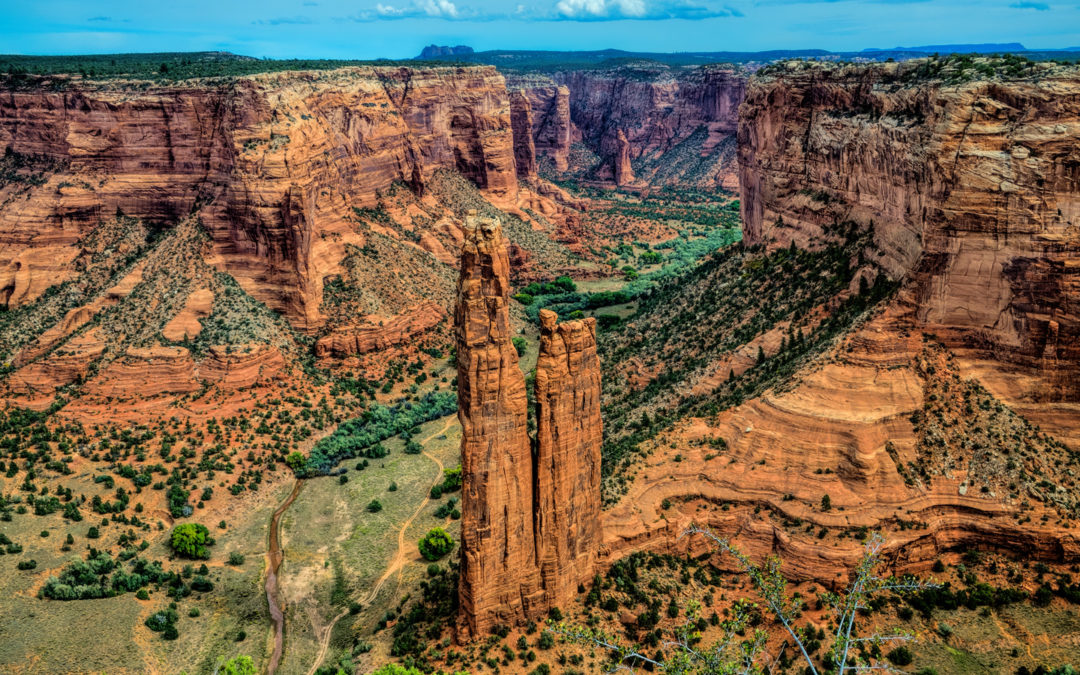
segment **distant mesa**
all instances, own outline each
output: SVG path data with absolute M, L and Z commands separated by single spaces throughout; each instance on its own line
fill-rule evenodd
M 418 58 L 421 59 L 430 59 L 461 55 L 474 54 L 474 48 L 465 45 L 451 46 L 443 46 L 431 44 L 423 49 Z
M 956 53 L 960 54 L 967 53 L 993 53 L 1020 52 L 1027 51 L 1026 47 L 1019 42 L 1011 43 L 992 43 L 928 45 L 912 47 L 896 47 L 891 49 L 873 48 L 864 49 L 863 52 L 878 52 L 887 51 L 894 52 L 918 52 L 930 54 L 934 53 L 947 54 Z

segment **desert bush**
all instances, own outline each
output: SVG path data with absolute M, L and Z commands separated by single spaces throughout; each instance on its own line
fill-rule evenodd
M 449 553 L 453 548 L 454 542 L 451 536 L 444 530 L 440 527 L 434 527 L 418 542 L 419 549 L 424 558 L 430 561 L 435 561 L 440 559 Z
M 196 559 L 209 559 L 209 552 L 207 547 L 215 543 L 207 527 L 197 523 L 183 523 L 174 528 L 170 537 L 170 546 L 174 552 L 184 557 Z

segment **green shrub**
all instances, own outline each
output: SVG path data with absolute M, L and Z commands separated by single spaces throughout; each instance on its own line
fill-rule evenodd
M 367 504 L 366 510 L 372 513 L 376 513 L 382 510 L 383 508 L 382 504 L 377 499 L 373 499 Z
M 886 657 L 889 661 L 898 666 L 905 666 L 911 664 L 913 660 L 912 652 L 905 646 L 900 646 L 887 653 Z
M 246 655 L 241 655 L 223 663 L 218 671 L 219 675 L 256 675 L 257 671 L 252 658 Z
M 519 357 L 523 357 L 526 352 L 528 347 L 528 342 L 525 338 L 517 336 L 512 338 L 512 342 L 516 350 Z
M 440 559 L 449 553 L 453 548 L 454 542 L 451 536 L 441 527 L 434 527 L 418 542 L 419 549 L 424 558 L 430 561 L 435 561 Z
M 410 430 L 420 424 L 455 412 L 457 408 L 456 392 L 451 391 L 430 392 L 416 401 L 406 401 L 390 406 L 378 404 L 363 412 L 360 417 L 343 422 L 333 433 L 317 442 L 304 462 L 290 465 L 299 477 L 327 474 L 343 459 L 362 457 L 376 459 L 386 456 L 389 451 L 380 443 L 393 436 Z
M 209 559 L 209 552 L 207 547 L 215 542 L 210 535 L 208 528 L 198 523 L 183 523 L 173 529 L 170 539 L 170 547 L 178 554 L 184 557 L 198 559 Z

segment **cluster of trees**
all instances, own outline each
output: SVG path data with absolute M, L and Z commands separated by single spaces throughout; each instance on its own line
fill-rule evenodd
M 365 411 L 360 417 L 344 422 L 330 435 L 322 439 L 313 447 L 309 456 L 305 458 L 297 453 L 291 454 L 286 461 L 299 477 L 305 477 L 329 473 L 341 460 L 363 456 L 374 446 L 391 437 L 408 431 L 422 423 L 450 414 L 457 409 L 456 393 L 449 391 L 429 393 L 417 401 L 407 401 L 391 406 L 377 404 Z
M 150 561 L 140 557 L 133 557 L 130 562 L 130 569 L 125 571 L 120 560 L 115 560 L 106 552 L 91 548 L 86 560 L 74 561 L 64 568 L 59 577 L 51 576 L 39 592 L 39 597 L 57 600 L 77 600 L 113 597 L 129 592 L 137 592 L 151 585 L 168 589 L 168 594 L 177 599 L 190 595 L 192 591 L 209 592 L 214 588 L 208 577 L 209 569 L 203 564 L 197 571 L 189 566 L 178 572 L 164 570 L 160 561 Z

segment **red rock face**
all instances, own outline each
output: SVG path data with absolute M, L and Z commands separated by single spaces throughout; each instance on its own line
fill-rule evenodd
M 467 222 L 456 313 L 459 413 L 462 429 L 462 552 L 458 638 L 464 640 L 486 634 L 495 625 L 516 625 L 541 618 L 547 610 L 571 598 L 579 584 L 592 577 L 599 544 L 601 418 L 600 413 L 600 371 L 596 351 L 594 320 L 568 322 L 557 327 L 554 314 L 545 311 L 536 387 L 538 423 L 537 451 L 534 455 L 527 431 L 527 404 L 524 381 L 509 330 L 509 258 L 499 222 L 472 217 Z
M 316 356 L 321 358 L 331 356 L 340 358 L 364 354 L 404 344 L 436 326 L 446 316 L 446 312 L 436 303 L 426 302 L 379 324 L 370 323 L 353 327 L 342 327 L 317 340 L 315 347 Z
M 573 125 L 570 114 L 570 90 L 566 87 L 552 84 L 538 86 L 534 83 L 523 90 L 529 100 L 532 113 L 532 131 L 536 152 L 551 158 L 556 171 L 566 171 L 568 167 L 568 159 L 573 133 Z
M 634 181 L 634 175 L 630 160 L 630 149 L 628 140 L 621 129 L 617 132 L 616 141 L 616 147 L 614 156 L 612 160 L 614 180 L 617 185 L 621 186 L 626 185 Z
M 897 277 L 907 274 L 916 286 L 917 318 L 952 346 L 1039 369 L 1049 377 L 1038 396 L 1074 400 L 1080 397 L 1075 375 L 1080 369 L 1080 318 L 1075 309 L 1080 298 L 1080 232 L 1076 224 L 1080 218 L 1080 142 L 1080 104 L 1074 94 L 1080 83 L 1075 73 L 1047 73 L 1037 81 L 973 82 L 947 87 L 932 81 L 912 81 L 909 75 L 917 63 L 787 71 L 755 81 L 748 92 L 739 129 L 739 165 L 745 233 L 748 243 L 804 241 L 835 220 L 873 221 L 882 262 Z
M 517 176 L 522 179 L 528 180 L 536 177 L 536 150 L 532 133 L 533 119 L 530 101 L 523 91 L 517 90 L 509 94 L 514 144 L 514 156 Z
M 334 274 L 347 244 L 365 244 L 348 223 L 352 207 L 374 205 L 376 192 L 400 180 L 421 191 L 426 180 L 438 169 L 455 169 L 496 198 L 512 198 L 517 192 L 509 105 L 503 78 L 491 67 L 461 68 L 352 68 L 318 73 L 300 72 L 258 75 L 215 85 L 155 87 L 139 91 L 95 83 L 63 92 L 9 91 L 0 96 L 0 151 L 45 157 L 56 166 L 44 184 L 0 208 L 0 301 L 13 307 L 31 301 L 64 277 L 63 265 L 75 257 L 74 241 L 118 210 L 138 218 L 174 222 L 200 205 L 200 220 L 211 236 L 210 261 L 234 275 L 246 291 L 288 317 L 296 328 L 316 330 L 325 319 L 319 313 L 324 278 Z M 0 188 L 0 204 L 17 187 Z
M 600 524 L 602 423 L 600 405 L 600 366 L 596 351 L 596 321 L 592 318 L 558 324 L 555 313 L 541 309 L 541 347 L 536 369 L 537 440 L 536 511 L 536 547 L 541 581 L 547 606 L 565 606 L 576 594 L 578 585 L 592 578 L 601 538 Z
M 539 118 L 541 110 L 557 111 L 549 118 L 560 119 L 561 102 L 553 92 L 564 87 L 568 94 L 566 123 L 533 126 L 538 153 L 546 152 L 551 129 L 560 129 L 571 121 L 574 136 L 605 160 L 598 177 L 612 181 L 620 151 L 618 132 L 627 138 L 629 158 L 656 159 L 697 134 L 701 135 L 694 148 L 694 152 L 709 153 L 730 142 L 737 128 L 739 107 L 745 94 L 747 78 L 727 68 L 705 67 L 675 76 L 666 70 L 645 72 L 639 70 L 569 71 L 555 73 L 551 84 L 533 83 L 529 90 L 535 116 Z M 736 187 L 734 162 L 728 161 L 708 178 L 715 184 L 731 188 Z M 569 148 L 570 135 L 559 136 Z M 565 170 L 556 160 L 556 170 Z
M 466 237 L 462 250 L 458 305 L 456 310 L 459 419 L 462 426 L 462 465 L 463 471 L 461 569 L 459 592 L 461 612 L 459 635 L 476 637 L 487 632 L 494 624 L 513 625 L 537 610 L 534 595 L 538 589 L 533 520 L 533 460 L 527 429 L 527 405 L 525 385 L 509 329 L 509 258 L 499 222 L 471 217 L 466 225 Z

